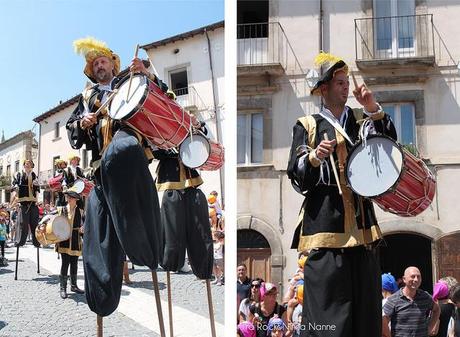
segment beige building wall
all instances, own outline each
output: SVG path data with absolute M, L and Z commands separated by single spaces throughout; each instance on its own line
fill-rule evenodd
M 22 171 L 23 167 L 23 161 L 26 159 L 32 159 L 36 165 L 38 156 L 38 149 L 36 146 L 32 146 L 32 138 L 26 137 L 21 137 L 18 141 L 0 150 L 0 167 L 2 167 L 2 176 L 7 176 L 7 166 L 10 165 L 10 173 L 11 181 L 17 173 Z M 1 196 L 0 199 L 2 203 L 11 201 L 6 197 L 6 192 L 8 188 L 2 188 L 0 191 Z M 19 160 L 19 168 L 17 171 L 15 163 Z M 10 140 L 6 140 L 7 143 Z
M 53 158 L 58 156 L 67 161 L 68 157 L 75 154 L 82 157 L 82 150 L 75 150 L 71 148 L 67 135 L 66 124 L 71 114 L 78 104 L 76 102 L 70 106 L 43 120 L 40 124 L 41 128 L 40 133 L 40 141 L 39 145 L 40 151 L 39 164 L 40 174 L 40 178 L 45 181 L 53 177 L 54 165 Z M 59 134 L 56 138 L 56 124 L 59 123 Z
M 319 1 L 269 1 L 269 21 L 280 23 L 303 69 L 303 73 L 290 66 L 281 73 L 268 77 L 264 70 L 249 77 L 246 69 L 238 68 L 238 112 L 242 113 L 259 106 L 264 113 L 264 167 L 253 165 L 238 168 L 238 207 L 239 229 L 247 229 L 249 225 L 242 219 L 250 215 L 267 220 L 275 233 L 272 238 L 266 237 L 269 243 L 281 240 L 283 255 L 283 271 L 280 277 L 285 284 L 296 268 L 296 253 L 290 247 L 303 197 L 294 191 L 286 175 L 286 171 L 293 126 L 298 117 L 317 112 L 319 108 L 319 100 L 310 96 L 304 81 L 302 90 L 297 90 L 308 70 L 315 68 L 313 60 L 319 51 Z M 409 92 L 415 92 L 423 105 L 420 111 L 421 116 L 416 114 L 416 139 L 420 152 L 437 179 L 437 193 L 430 207 L 416 218 L 403 218 L 384 212 L 375 207 L 383 233 L 409 232 L 418 233 L 435 241 L 440 237 L 459 231 L 460 227 L 456 214 L 457 204 L 454 197 L 460 186 L 460 152 L 458 145 L 460 140 L 459 81 L 460 75 L 449 56 L 448 51 L 457 63 L 460 59 L 459 28 L 453 24 L 460 14 L 460 0 L 441 4 L 437 1 L 422 1 L 416 0 L 416 14 L 433 14 L 433 21 L 446 47 L 441 44 L 438 34 L 434 32 L 436 64 L 425 71 L 414 71 L 416 76 L 424 79 L 415 82 L 383 84 L 377 82 L 368 86 L 386 102 L 399 101 Z M 357 79 L 360 83 L 366 75 L 359 70 L 355 61 L 355 19 L 372 16 L 372 1 L 337 1 L 323 0 L 323 49 L 345 59 L 353 72 L 357 72 Z M 390 70 L 377 67 L 373 74 L 376 78 L 400 75 L 397 69 Z M 359 106 L 350 91 L 348 105 L 355 107 Z M 273 92 L 259 90 L 264 87 L 274 87 Z M 257 202 L 247 200 L 256 196 Z M 269 175 L 278 179 L 264 178 Z M 410 66 L 405 71 L 412 72 Z

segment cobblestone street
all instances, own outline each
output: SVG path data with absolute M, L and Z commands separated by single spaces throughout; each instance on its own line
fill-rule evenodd
M 96 336 L 96 315 L 87 307 L 85 295 L 79 295 L 69 292 L 69 298 L 63 301 L 59 296 L 59 282 L 58 278 L 60 263 L 54 250 L 50 248 L 40 249 L 40 274 L 37 274 L 36 251 L 30 244 L 20 249 L 19 257 L 18 280 L 14 281 L 15 256 L 16 248 L 7 248 L 6 255 L 9 265 L 0 269 L 0 336 L 17 337 L 57 337 Z M 150 270 L 137 266 L 132 271 L 130 263 L 130 277 L 133 282 L 130 286 L 123 285 L 122 294 L 119 307 L 112 315 L 104 318 L 104 336 L 128 337 L 159 336 L 159 328 Z M 211 336 L 205 282 L 196 279 L 192 273 L 171 274 L 174 327 L 174 336 Z M 217 335 L 223 337 L 224 309 L 224 287 L 212 285 L 212 289 Z M 166 333 L 169 335 L 166 278 L 166 273 L 160 269 L 158 275 Z M 80 258 L 79 266 L 78 285 L 83 288 L 83 268 Z M 190 325 L 195 328 L 190 332 Z

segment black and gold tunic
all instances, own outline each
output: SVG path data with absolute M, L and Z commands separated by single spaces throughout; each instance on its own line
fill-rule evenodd
M 291 248 L 296 248 L 300 251 L 309 250 L 313 248 L 337 248 L 350 247 L 369 244 L 381 238 L 381 233 L 376 220 L 372 202 L 354 193 L 346 184 L 345 172 L 347 157 L 352 145 L 320 114 L 316 114 L 299 118 L 293 129 L 293 138 L 287 172 L 295 189 L 305 197 L 299 216 L 298 221 Z M 336 139 L 337 143 L 333 156 L 338 173 L 343 194 L 339 194 L 336 182 L 329 159 L 322 163 L 315 157 L 313 151 L 322 140 L 325 132 L 331 140 Z M 357 141 L 360 127 L 357 121 L 366 117 L 360 109 L 352 109 L 347 106 L 347 118 L 343 128 L 354 143 Z M 396 140 L 396 131 L 388 115 L 382 112 L 373 117 L 375 130 L 379 133 L 384 134 Z M 323 179 L 321 179 L 320 166 L 328 165 L 328 169 L 323 167 Z
M 40 187 L 33 183 L 37 178 L 36 174 L 32 171 L 29 176 L 26 172 L 18 172 L 14 178 L 12 184 L 13 188 L 17 189 L 18 202 L 22 204 L 23 203 L 31 202 L 35 203 L 37 201 L 36 197 L 36 193 L 40 191 Z
M 156 180 L 156 186 L 158 191 L 173 190 L 183 190 L 187 188 L 200 186 L 203 182 L 201 177 L 197 170 L 186 167 L 180 159 L 178 153 L 171 150 L 157 150 L 153 152 L 154 158 L 159 160 L 156 172 L 157 177 Z
M 56 252 L 63 254 L 67 254 L 73 256 L 82 256 L 82 237 L 80 231 L 81 226 L 82 228 L 82 209 L 77 205 L 74 209 L 70 209 L 70 205 L 60 208 L 60 215 L 66 216 L 69 222 L 72 226 L 72 231 L 71 236 L 68 240 L 57 243 L 55 247 Z

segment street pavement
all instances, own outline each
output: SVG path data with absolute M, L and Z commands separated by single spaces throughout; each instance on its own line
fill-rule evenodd
M 60 261 L 52 248 L 40 248 L 40 273 L 37 272 L 36 250 L 31 244 L 20 248 L 19 257 L 18 280 L 14 282 L 14 273 L 16 248 L 6 248 L 6 258 L 10 261 L 7 267 L 0 267 L 0 336 L 17 337 L 73 337 L 96 336 L 96 314 L 90 311 L 86 303 L 85 295 L 78 295 L 71 292 L 68 285 L 69 298 L 62 300 L 59 295 L 59 278 Z M 160 331 L 150 270 L 144 267 L 135 266 L 134 271 L 130 266 L 130 277 L 134 284 L 123 286 L 120 304 L 117 310 L 103 320 L 104 330 L 104 337 L 141 337 L 160 336 Z M 206 287 L 205 281 L 197 280 L 193 273 L 171 273 L 174 336 L 201 337 L 211 336 Z M 224 287 L 212 285 L 211 289 L 216 326 L 217 336 L 224 336 Z M 166 273 L 159 268 L 158 273 L 161 302 L 166 333 L 169 337 L 169 328 L 167 298 Z M 80 258 L 78 273 L 78 286 L 83 289 L 84 280 L 82 263 Z

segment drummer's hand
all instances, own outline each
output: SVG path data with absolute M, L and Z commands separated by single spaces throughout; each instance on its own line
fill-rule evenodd
M 81 234 L 84 234 L 84 226 L 81 226 L 79 231 L 80 231 Z
M 82 128 L 87 129 L 87 128 L 91 128 L 93 125 L 97 123 L 97 117 L 95 113 L 89 113 L 82 118 L 81 123 Z
M 363 84 L 357 87 L 353 90 L 353 93 L 357 101 L 370 113 L 377 112 L 379 108 L 377 104 L 373 94 L 371 90 L 363 83 Z
M 325 141 L 327 140 L 322 140 L 315 150 L 317 157 L 321 160 L 322 160 L 327 157 L 334 151 L 334 147 L 336 144 L 336 140 L 334 139 L 335 140 Z
M 148 75 L 149 73 L 147 69 L 140 58 L 134 58 L 131 62 L 130 67 L 130 71 L 133 72 L 144 73 L 142 74 Z

